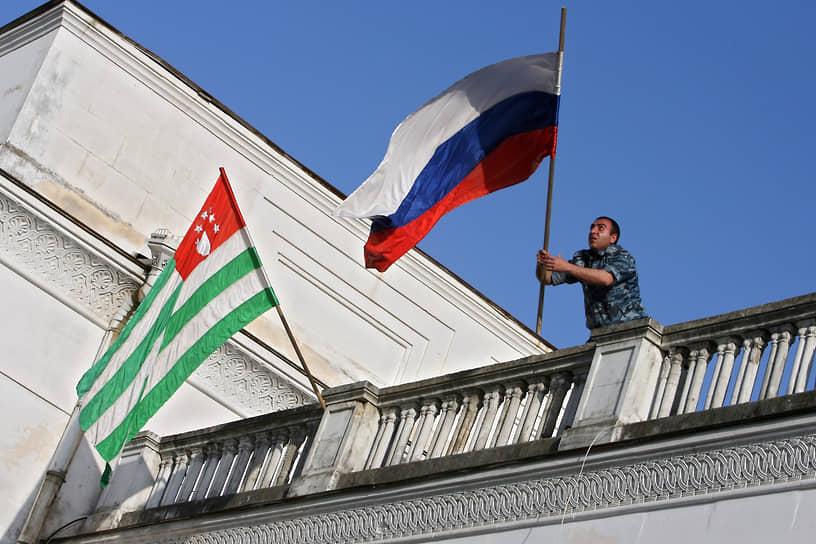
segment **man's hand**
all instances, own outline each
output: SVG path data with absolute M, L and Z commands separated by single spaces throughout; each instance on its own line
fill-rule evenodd
M 542 249 L 537 253 L 537 261 L 546 271 L 553 272 L 569 272 L 572 266 L 568 261 L 559 256 L 554 256 L 547 251 Z
M 566 273 L 576 280 L 588 285 L 593 285 L 607 287 L 612 286 L 615 280 L 611 273 L 605 270 L 599 269 L 586 268 L 582 266 L 578 266 L 558 256 L 553 256 L 547 251 L 543 250 L 539 250 L 537 257 L 537 266 L 536 271 L 538 278 L 546 284 L 552 284 L 552 272 Z

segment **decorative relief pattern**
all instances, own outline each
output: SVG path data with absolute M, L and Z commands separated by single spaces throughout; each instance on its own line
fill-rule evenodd
M 113 317 L 126 298 L 134 296 L 140 285 L 137 279 L 115 269 L 58 231 L 46 221 L 4 195 L 0 193 L 0 254 L 2 260 L 25 271 L 46 285 L 52 286 L 53 290 L 74 300 L 106 323 Z
M 290 382 L 233 344 L 227 343 L 210 356 L 191 377 L 191 381 L 197 386 L 214 393 L 219 398 L 236 403 L 246 410 L 254 414 L 262 414 L 296 407 L 313 401 L 305 395 Z
M 816 477 L 816 434 L 803 437 L 787 439 L 679 456 L 574 475 L 539 479 L 422 498 L 351 509 L 245 527 L 231 528 L 204 533 L 154 541 L 169 544 L 242 543 L 330 543 L 371 541 L 509 522 L 564 515 L 626 505 L 670 500 L 691 495 L 698 495 Z

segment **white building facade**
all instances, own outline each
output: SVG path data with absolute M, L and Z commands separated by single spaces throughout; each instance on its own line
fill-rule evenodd
M 551 346 L 422 252 L 411 251 L 385 274 L 363 269 L 361 257 L 367 222 L 334 219 L 331 213 L 343 196 L 155 55 L 125 37 L 79 5 L 69 1 L 50 3 L 0 29 L 0 276 L 5 322 L 0 334 L 4 356 L 0 362 L 0 490 L 0 543 L 15 541 L 77 399 L 73 388 L 135 303 L 150 271 L 149 236 L 160 227 L 182 235 L 217 177 L 219 166 L 226 168 L 269 275 L 314 375 L 330 387 L 363 379 L 383 387 L 550 351 Z M 313 402 L 308 384 L 275 313 L 259 318 L 207 361 L 147 427 L 165 435 Z M 99 465 L 88 444 L 80 444 L 43 533 L 88 512 L 97 502 Z

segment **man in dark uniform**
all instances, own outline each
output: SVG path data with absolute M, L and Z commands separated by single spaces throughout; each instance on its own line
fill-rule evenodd
M 642 318 L 647 316 L 642 306 L 634 256 L 617 244 L 620 238 L 620 227 L 614 219 L 604 216 L 596 218 L 590 227 L 588 239 L 589 249 L 578 251 L 569 261 L 542 250 L 538 251 L 536 273 L 540 280 L 552 285 L 581 282 L 584 294 L 586 326 L 590 329 Z

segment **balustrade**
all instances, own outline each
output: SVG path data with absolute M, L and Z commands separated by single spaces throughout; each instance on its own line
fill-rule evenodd
M 143 437 L 135 441 L 123 474 L 142 474 L 140 462 L 155 476 L 127 506 L 147 509 L 291 484 L 284 492 L 292 497 L 333 489 L 346 474 L 556 437 L 561 450 L 620 440 L 622 428 L 634 423 L 796 393 L 814 388 L 816 341 L 816 294 L 664 328 L 650 319 L 599 329 L 587 344 L 542 355 L 382 389 L 363 381 L 325 391 L 326 410 L 308 406 L 169 437 Z M 126 489 L 110 494 L 110 505 L 127 496 Z
M 693 412 L 802 392 L 813 387 L 814 353 L 816 349 L 816 295 L 800 297 L 711 318 L 665 327 L 662 344 L 665 354 L 649 418 L 656 418 Z
M 435 379 L 381 390 L 379 404 L 380 416 L 376 434 L 364 467 L 370 469 L 519 443 L 554 436 L 568 426 L 574 414 L 587 373 L 592 354 L 591 347 L 563 358 L 545 356 L 532 364 L 496 365 L 487 370 L 469 371 L 450 376 L 443 387 Z
M 162 438 L 160 445 L 161 464 L 145 508 L 164 506 L 266 488 L 284 484 L 298 471 L 303 451 L 319 423 L 321 411 L 315 407 L 306 410 L 298 409 L 288 412 L 297 412 L 301 417 L 274 418 L 272 414 L 199 431 Z

